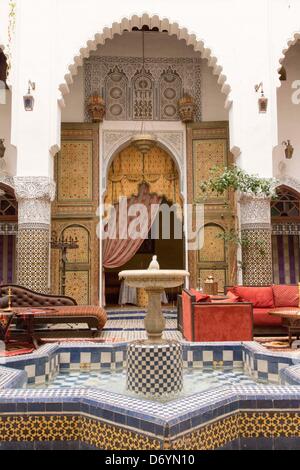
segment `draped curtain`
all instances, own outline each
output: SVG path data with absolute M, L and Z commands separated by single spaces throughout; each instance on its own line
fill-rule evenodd
M 150 230 L 158 214 L 162 198 L 156 194 L 151 194 L 148 185 L 144 183 L 140 185 L 138 195 L 125 200 L 127 210 L 124 212 L 122 205 L 118 204 L 114 205 L 114 210 L 104 230 L 106 233 L 106 238 L 103 243 L 103 267 L 109 269 L 118 268 L 124 265 L 133 258 L 140 248 L 144 241 L 148 236 Z M 133 206 L 137 204 L 142 205 L 145 209 L 139 212 L 138 207 Z M 132 232 L 136 229 L 135 233 Z

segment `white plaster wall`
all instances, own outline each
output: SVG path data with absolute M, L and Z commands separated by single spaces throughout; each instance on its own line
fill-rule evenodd
M 229 114 L 225 106 L 226 97 L 221 90 L 221 86 L 218 82 L 218 77 L 214 74 L 206 59 L 202 59 L 201 72 L 202 94 L 202 121 L 223 120 L 228 120 Z M 173 36 L 171 37 L 164 33 L 156 33 L 148 32 L 145 37 L 145 56 L 149 58 L 166 57 L 174 58 L 201 57 L 200 53 L 196 53 L 192 47 L 187 47 L 186 42 L 178 39 Z M 91 55 L 102 56 L 125 57 L 142 57 L 142 52 L 141 43 L 142 37 L 137 33 L 124 33 L 124 35 L 114 37 L 113 40 L 109 40 L 102 46 L 98 47 L 97 51 L 91 53 Z M 78 67 L 78 74 L 74 77 L 72 86 L 70 84 L 70 93 L 65 96 L 65 108 L 62 109 L 62 122 L 84 122 L 84 72 L 83 67 Z
M 6 166 L 5 171 L 9 176 L 16 176 L 17 156 L 16 148 L 11 145 L 11 93 L 8 89 L 5 93 L 6 97 L 6 104 L 0 104 L 0 138 L 5 140 L 4 144 L 6 148 L 5 157 Z
M 287 72 L 287 81 L 283 81 L 277 92 L 278 102 L 278 138 L 279 144 L 274 151 L 274 174 L 278 177 L 291 177 L 300 180 L 300 104 L 293 104 L 292 97 L 296 90 L 292 88 L 293 81 L 300 80 L 300 42 L 297 42 L 288 52 L 285 60 L 283 64 Z M 294 148 L 294 157 L 290 160 L 285 158 L 284 148 L 281 143 L 289 138 Z M 298 99 L 300 99 L 300 93 L 298 93 Z
M 84 71 L 82 66 L 78 70 L 78 74 L 74 77 L 74 81 L 70 88 L 70 94 L 67 95 L 65 101 L 65 106 L 62 110 L 62 122 L 84 122 L 84 86 Z
M 56 103 L 61 97 L 59 90 L 66 92 L 76 68 L 96 45 L 112 35 L 111 28 L 117 34 L 121 33 L 120 25 L 122 18 L 132 18 L 132 24 L 139 26 L 146 22 L 168 28 L 170 34 L 178 34 L 181 39 L 185 39 L 206 57 L 219 75 L 219 82 L 224 92 L 231 90 L 229 98 L 233 103 L 230 113 L 231 144 L 237 154 L 241 152 L 238 161 L 247 171 L 256 172 L 263 176 L 271 176 L 273 172 L 273 147 L 278 143 L 276 87 L 278 83 L 277 71 L 283 49 L 288 47 L 288 40 L 293 40 L 295 33 L 300 32 L 300 0 L 253 0 L 249 2 L 237 0 L 193 0 L 186 2 L 179 0 L 144 0 L 141 5 L 140 0 L 111 0 L 104 5 L 97 0 L 17 0 L 17 26 L 16 37 L 17 47 L 13 58 L 16 70 L 13 79 L 14 90 L 12 140 L 18 147 L 18 161 L 17 170 L 19 175 L 46 175 L 52 172 L 51 156 L 60 144 L 60 111 Z M 36 102 L 35 111 L 28 115 L 22 109 L 22 98 L 29 78 L 37 82 Z M 264 81 L 265 94 L 269 99 L 269 109 L 266 115 L 259 114 L 257 108 L 257 96 L 254 91 L 254 84 Z

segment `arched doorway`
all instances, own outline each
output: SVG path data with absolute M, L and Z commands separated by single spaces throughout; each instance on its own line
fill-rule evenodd
M 0 283 L 4 284 L 9 283 L 14 283 L 16 280 L 16 247 L 17 233 L 18 211 L 18 206 L 13 189 L 5 185 L 0 184 Z
M 179 172 L 172 157 L 163 149 L 157 146 L 151 150 L 148 154 L 142 155 L 132 144 L 116 155 L 111 165 L 108 175 L 105 203 L 119 207 L 120 197 L 127 198 L 129 202 L 155 205 L 159 207 L 153 216 L 153 223 L 148 224 L 146 237 L 132 249 L 131 253 L 125 254 L 128 246 L 124 242 L 120 262 L 115 263 L 115 259 L 111 262 L 109 255 L 109 250 L 103 249 L 103 262 L 104 268 L 106 305 L 112 305 L 131 303 L 142 307 L 145 303 L 143 292 L 138 291 L 136 298 L 120 298 L 121 283 L 118 278 L 119 269 L 147 269 L 153 255 L 157 255 L 162 268 L 184 269 L 185 263 L 183 228 L 182 203 Z M 172 302 L 176 300 L 177 292 L 168 291 L 165 301 Z M 113 259 L 114 255 L 113 250 L 110 250 Z M 114 242 L 116 247 L 118 242 Z
M 300 280 L 300 194 L 286 186 L 281 186 L 277 191 L 277 199 L 272 202 L 271 208 L 273 235 L 272 234 L 273 257 L 273 267 L 274 283 L 279 284 L 297 284 Z

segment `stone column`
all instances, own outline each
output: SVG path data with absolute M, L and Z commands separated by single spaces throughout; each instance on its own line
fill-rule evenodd
M 272 251 L 272 235 L 270 199 L 264 196 L 242 195 L 240 200 L 241 214 L 241 226 L 242 238 L 244 241 L 242 248 L 243 276 L 243 284 L 246 285 L 260 286 L 272 284 L 273 280 Z
M 55 183 L 47 177 L 15 177 L 14 181 L 16 197 L 18 201 L 18 236 L 17 249 L 18 259 L 17 274 L 18 284 L 38 292 L 43 293 L 49 292 L 50 246 L 51 212 L 51 203 L 54 199 L 55 193 Z

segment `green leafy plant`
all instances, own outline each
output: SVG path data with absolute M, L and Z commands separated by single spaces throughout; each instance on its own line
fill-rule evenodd
M 228 190 L 239 191 L 246 194 L 261 195 L 272 198 L 276 196 L 275 186 L 276 188 L 276 180 L 273 178 L 261 178 L 257 175 L 251 175 L 236 166 L 226 167 L 222 170 L 219 166 L 211 168 L 211 178 L 200 185 L 200 189 L 204 194 L 210 192 L 222 195 Z

